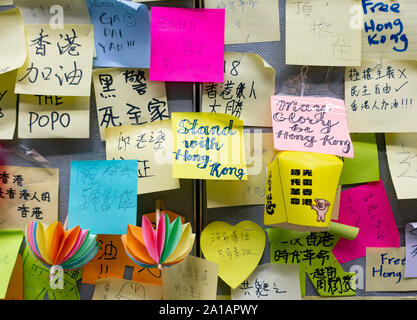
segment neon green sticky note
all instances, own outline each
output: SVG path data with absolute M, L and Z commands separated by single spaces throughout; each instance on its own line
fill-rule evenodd
M 344 158 L 344 164 L 339 183 L 341 185 L 362 183 L 374 181 L 379 181 L 379 172 L 378 151 L 376 141 L 376 137 L 374 133 L 350 133 L 354 148 L 354 158 Z
M 15 263 L 20 247 L 21 243 L 23 239 L 23 234 L 21 230 L 5 230 L 0 232 L 0 299 L 4 299 L 6 294 L 9 282 Z

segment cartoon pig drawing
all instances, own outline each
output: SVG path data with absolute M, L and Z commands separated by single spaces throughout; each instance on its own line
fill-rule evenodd
M 330 202 L 324 199 L 317 199 L 317 198 L 313 200 L 316 202 L 316 205 L 311 205 L 311 208 L 316 211 L 317 215 L 317 222 L 321 222 L 320 221 L 324 222 L 325 220 L 325 216 L 331 204 L 330 203 Z

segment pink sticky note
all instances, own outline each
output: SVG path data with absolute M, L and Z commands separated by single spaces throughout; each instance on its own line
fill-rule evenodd
M 358 258 L 366 256 L 366 247 L 400 247 L 400 240 L 398 231 L 391 207 L 382 181 L 369 183 L 343 191 L 341 194 L 339 218 L 337 222 L 360 228 L 357 236 L 354 240 L 340 239 L 332 251 L 340 264 Z
M 150 81 L 210 82 L 223 82 L 224 70 L 224 43 L 225 9 L 199 9 L 156 7 L 151 8 L 151 46 Z
M 330 154 L 346 157 L 353 158 L 353 146 L 348 129 L 345 104 L 343 100 L 325 97 L 315 97 L 283 96 L 271 96 L 271 107 L 274 138 L 274 148 L 277 150 L 286 150 L 312 152 Z

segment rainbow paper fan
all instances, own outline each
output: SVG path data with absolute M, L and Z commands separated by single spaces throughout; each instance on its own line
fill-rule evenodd
M 143 267 L 149 268 L 167 266 L 173 265 L 180 262 L 185 259 L 192 249 L 195 240 L 195 236 L 192 232 L 190 223 L 182 224 L 179 216 L 171 224 L 167 214 L 161 213 L 160 218 L 157 214 L 157 226 L 154 230 L 150 221 L 146 216 L 142 216 L 142 227 L 134 226 L 129 224 L 127 230 L 127 234 L 121 237 L 127 255 L 137 264 Z
M 34 256 L 42 262 L 46 267 L 50 268 L 51 277 L 58 265 L 64 270 L 78 269 L 94 258 L 100 248 L 96 238 L 96 234 L 90 234 L 89 229 L 82 229 L 78 226 L 66 231 L 64 229 L 61 222 L 55 222 L 48 226 L 46 226 L 37 221 L 32 221 L 27 224 L 26 233 L 26 242 L 28 247 Z

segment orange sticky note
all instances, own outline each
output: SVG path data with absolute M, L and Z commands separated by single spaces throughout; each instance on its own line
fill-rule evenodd
M 5 298 L 4 300 L 23 300 L 23 262 L 22 255 L 18 254 L 14 267 L 9 283 Z

